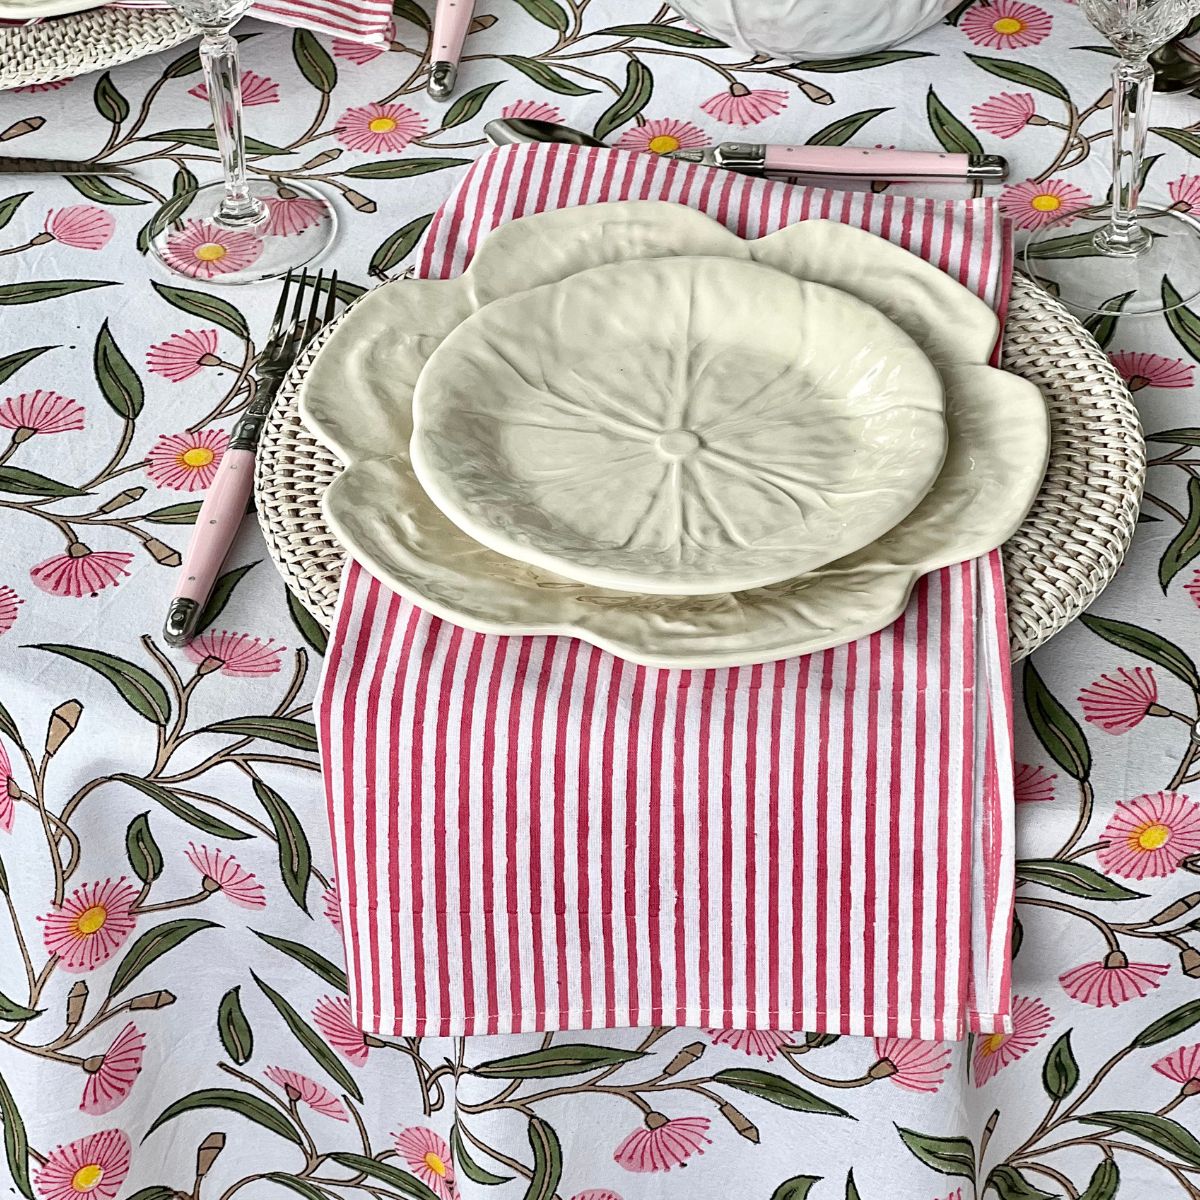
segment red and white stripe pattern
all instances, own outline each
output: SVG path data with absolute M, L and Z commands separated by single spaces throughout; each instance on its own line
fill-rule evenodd
M 393 1035 L 439 1036 L 654 1024 L 795 1030 L 941 1039 L 1009 1029 L 1009 933 L 1012 911 L 1012 766 L 1006 618 L 1000 556 L 996 553 L 927 576 L 894 626 L 836 650 L 759 666 L 703 671 L 644 669 L 571 638 L 481 636 L 426 614 L 350 563 L 318 696 L 319 733 L 335 851 L 353 1011 L 363 1029 Z M 505 220 L 544 208 L 639 196 L 689 203 L 750 238 L 812 215 L 858 223 L 932 260 L 1001 307 L 1010 240 L 992 200 L 956 204 L 804 189 L 618 151 L 510 146 L 481 158 L 433 220 L 424 252 L 423 273 L 443 278 L 464 268 L 482 234 Z
M 256 0 L 249 9 L 249 15 L 275 24 L 309 29 L 316 32 L 368 43 L 382 43 L 392 18 L 391 0 Z M 111 7 L 149 9 L 166 9 L 172 6 L 162 0 L 115 0 Z

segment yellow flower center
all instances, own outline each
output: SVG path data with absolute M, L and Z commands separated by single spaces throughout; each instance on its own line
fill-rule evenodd
M 368 127 L 371 132 L 378 133 L 388 133 L 396 129 L 397 123 L 393 117 L 381 116 L 373 119 L 369 122 Z
M 1048 193 L 1035 195 L 1031 200 L 1031 207 L 1040 212 L 1051 212 L 1055 211 L 1061 207 L 1062 203 L 1061 199 L 1056 195 Z
M 670 153 L 680 148 L 680 142 L 678 138 L 667 134 L 661 134 L 649 139 L 648 148 L 655 153 L 660 154 Z
M 78 933 L 84 935 L 92 935 L 99 931 L 105 924 L 107 917 L 107 909 L 102 905 L 95 905 L 86 910 L 78 916 L 75 922 L 75 927 Z
M 991 1034 L 984 1038 L 981 1044 L 981 1049 L 984 1054 L 991 1055 L 996 1053 L 1002 1045 L 1006 1039 L 1007 1035 L 998 1032 Z
M 1136 848 L 1145 851 L 1150 851 L 1160 848 L 1169 841 L 1171 834 L 1170 828 L 1164 824 L 1156 823 L 1143 828 L 1136 836 L 1134 840 Z
M 214 459 L 214 452 L 206 447 L 192 447 L 178 456 L 180 465 L 192 468 L 200 468 L 211 464 Z
M 436 1174 L 441 1177 L 447 1176 L 447 1168 L 445 1163 L 441 1157 L 431 1150 L 424 1157 L 424 1162 L 427 1167 Z
M 71 1186 L 76 1192 L 85 1193 L 94 1189 L 100 1182 L 104 1173 L 102 1168 L 97 1164 L 86 1164 L 78 1169 L 74 1174 L 71 1181 Z
M 1021 32 L 1025 27 L 1024 22 L 1014 17 L 1001 17 L 996 20 L 992 26 L 995 32 L 1004 35 L 1013 35 Z
M 219 243 L 203 243 L 195 249 L 195 257 L 201 261 L 206 262 L 218 261 L 227 255 L 227 248 Z

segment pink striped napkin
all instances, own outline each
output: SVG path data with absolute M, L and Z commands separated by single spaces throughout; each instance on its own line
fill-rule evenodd
M 1013 838 L 1009 671 L 1002 571 L 998 552 L 927 576 L 893 627 L 825 653 L 753 667 L 704 671 L 648 670 L 570 638 L 481 636 L 431 616 L 391 592 L 355 562 L 348 566 L 319 694 L 318 713 L 354 1016 L 363 1029 L 394 1035 L 452 1035 L 657 1024 L 817 1031 L 937 1039 L 1008 1030 Z M 483 234 L 506 220 L 546 208 L 638 196 L 688 203 L 750 238 L 816 215 L 859 224 L 933 261 L 1000 306 L 1011 265 L 1009 235 L 991 199 L 956 204 L 804 189 L 624 152 L 541 146 L 503 148 L 481 158 L 435 217 L 425 245 L 422 274 L 444 278 L 463 270 Z

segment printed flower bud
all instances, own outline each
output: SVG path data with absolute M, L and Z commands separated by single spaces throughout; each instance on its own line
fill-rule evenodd
M 50 757 L 54 756 L 68 737 L 74 732 L 83 709 L 81 704 L 74 699 L 60 705 L 52 712 L 48 725 L 45 747 L 45 753 Z
M 7 128 L 0 133 L 0 141 L 12 140 L 41 128 L 45 123 L 45 118 L 39 116 L 20 120 Z
M 822 105 L 827 105 L 833 103 L 833 96 L 825 89 L 807 81 L 802 81 L 798 86 L 805 96 L 813 102 Z
M 1156 717 L 1166 717 L 1171 715 L 1170 710 L 1163 706 L 1157 703 L 1151 703 L 1147 709 L 1146 715 Z M 1191 734 L 1194 741 L 1197 736 L 1197 727 L 1193 727 Z
M 759 1131 L 755 1125 L 739 1110 L 729 1103 L 722 1103 L 717 1110 L 725 1118 L 740 1136 L 753 1143 L 757 1144 L 760 1139 Z
M 49 232 L 43 231 L 37 234 L 29 241 L 28 246 L 34 246 L 41 245 L 55 240 L 54 236 Z
M 366 1046 L 373 1048 L 379 1048 L 384 1047 L 387 1043 L 371 1034 L 363 1034 L 363 1041 Z
M 377 207 L 374 201 L 363 195 L 349 188 L 344 193 L 346 199 L 356 210 L 366 213 L 371 213 L 375 212 Z
M 83 1061 L 82 1066 L 84 1071 L 90 1074 L 95 1074 L 101 1069 L 104 1063 L 104 1055 L 100 1054 L 91 1056 Z
M 158 562 L 167 566 L 180 566 L 182 559 L 178 551 L 155 538 L 148 538 L 144 544 L 144 548 Z
M 343 152 L 341 148 L 334 148 L 323 151 L 301 166 L 300 170 L 311 170 L 325 165 L 335 160 L 341 156 Z
M 881 1058 L 868 1070 L 867 1074 L 872 1080 L 884 1079 L 896 1074 L 897 1070 L 896 1066 L 889 1059 Z
M 20 787 L 16 782 L 15 778 L 9 776 L 6 782 L 6 791 L 9 798 L 14 801 L 20 800 L 22 796 L 22 792 Z
M 1181 1094 L 1186 1097 L 1189 1097 L 1200 1093 L 1200 1079 L 1191 1079 L 1181 1087 Z
M 669 1077 L 677 1074 L 699 1060 L 705 1050 L 705 1045 L 699 1042 L 695 1042 L 687 1045 L 680 1050 L 663 1071 L 663 1075 Z
M 99 508 L 100 513 L 111 513 L 136 501 L 144 495 L 146 489 L 140 486 L 127 489 L 114 496 Z
M 290 1083 L 285 1083 L 284 1088 L 287 1098 L 293 1103 L 298 1102 L 301 1098 L 302 1094 L 299 1089 Z
M 142 1009 L 154 1010 L 172 1005 L 176 999 L 175 993 L 165 990 L 160 990 L 155 992 L 143 994 L 133 998 L 128 1005 L 133 1010 Z
M 474 18 L 468 28 L 468 33 L 476 33 L 489 28 L 495 24 L 497 19 L 494 15 L 488 14 L 484 14 Z
M 198 1149 L 196 1175 L 198 1180 L 204 1178 L 208 1173 L 227 1142 L 224 1133 L 214 1132 L 207 1136 L 201 1143 Z
M 1170 923 L 1184 916 L 1200 902 L 1200 892 L 1194 892 L 1177 900 L 1150 918 L 1147 924 L 1157 926 Z
M 69 1032 L 78 1026 L 83 1017 L 89 993 L 87 983 L 81 980 L 73 984 L 68 993 L 66 1007 L 66 1024 Z
M 667 1124 L 669 1120 L 666 1116 L 656 1111 L 651 1111 L 644 1116 L 644 1123 L 646 1128 L 652 1131 L 661 1127 Z
M 1184 974 L 1193 978 L 1200 978 L 1200 950 L 1188 946 L 1180 955 L 1181 968 Z

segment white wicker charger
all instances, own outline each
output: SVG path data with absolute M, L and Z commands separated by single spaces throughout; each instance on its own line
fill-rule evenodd
M 173 10 L 145 10 L 104 7 L 39 21 L 33 24 L 0 28 L 0 90 L 48 83 L 107 68 L 173 48 L 197 34 L 186 19 Z
M 1003 546 L 1011 646 L 1014 661 L 1025 657 L 1085 610 L 1108 584 L 1121 563 L 1135 531 L 1145 474 L 1145 443 L 1137 410 L 1126 386 L 1098 344 L 1064 306 L 1020 274 L 1014 280 L 1003 342 L 1003 366 L 1041 388 L 1050 413 L 1051 451 L 1045 483 L 1020 530 Z M 322 516 L 321 499 L 330 482 L 341 472 L 340 464 L 301 423 L 297 402 L 298 387 L 332 326 L 317 338 L 285 378 L 263 433 L 255 469 L 256 506 L 269 551 L 289 587 L 323 628 L 331 625 L 345 555 Z

